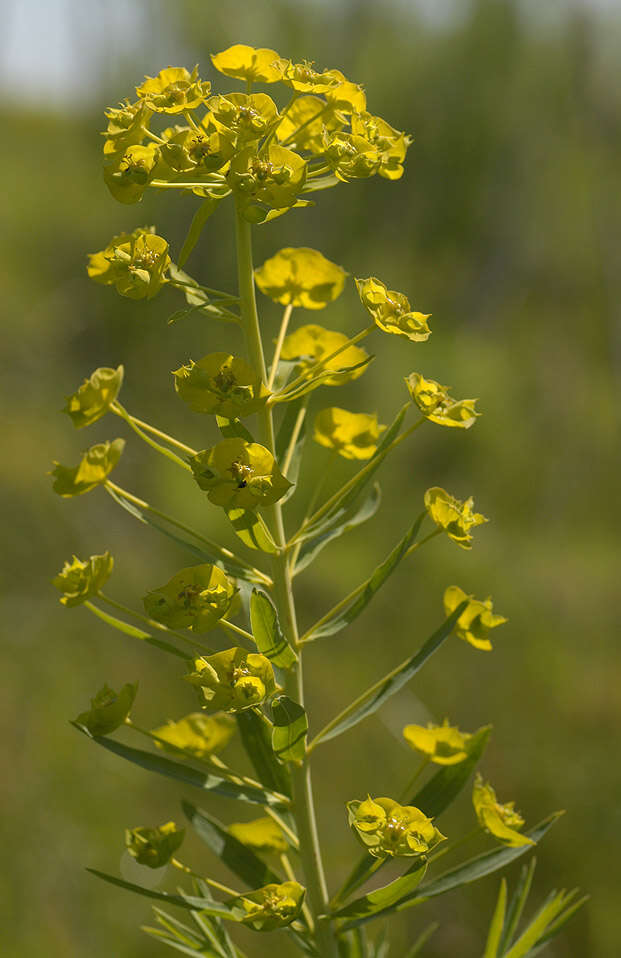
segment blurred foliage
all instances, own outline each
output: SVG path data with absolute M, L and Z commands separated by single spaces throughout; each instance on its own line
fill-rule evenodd
M 108 89 L 80 112 L 4 104 L 1 221 L 5 339 L 2 499 L 5 656 L 3 791 L 5 831 L 1 895 L 6 911 L 2 949 L 13 958 L 168 954 L 136 930 L 150 916 L 143 903 L 97 883 L 81 866 L 116 871 L 123 852 L 123 827 L 178 818 L 177 789 L 94 749 L 66 723 L 105 681 L 114 686 L 141 679 L 134 713 L 142 725 L 159 725 L 192 709 L 191 692 L 162 656 L 90 619 L 85 609 L 64 609 L 49 582 L 70 555 L 115 554 L 114 595 L 131 602 L 186 564 L 188 557 L 127 517 L 100 490 L 70 502 L 53 496 L 47 471 L 53 458 L 72 462 L 89 443 L 125 434 L 121 421 L 102 420 L 84 438 L 59 411 L 65 399 L 96 366 L 126 364 L 123 400 L 128 409 L 203 447 L 202 420 L 174 397 L 171 370 L 204 353 L 233 346 L 233 334 L 193 317 L 170 328 L 165 319 L 179 305 L 170 292 L 137 305 L 87 281 L 86 254 L 103 247 L 112 234 L 153 222 L 177 255 L 198 200 L 149 194 L 139 207 L 121 207 L 110 198 L 101 178 L 102 109 L 162 66 L 151 51 L 210 73 L 207 55 L 238 41 L 272 47 L 295 58 L 310 57 L 366 84 L 370 108 L 415 136 L 403 181 L 356 184 L 320 196 L 318 205 L 256 230 L 257 264 L 283 246 L 314 246 L 356 276 L 376 275 L 408 295 L 417 309 L 432 312 L 433 337 L 420 347 L 385 336 L 380 361 L 346 391 L 345 404 L 387 420 L 405 397 L 403 377 L 415 370 L 454 387 L 455 395 L 478 395 L 483 416 L 470 433 L 425 426 L 384 470 L 382 519 L 334 546 L 299 580 L 304 626 L 363 578 L 420 508 L 425 487 L 439 483 L 461 498 L 474 493 L 477 507 L 491 518 L 468 555 L 442 537 L 399 568 L 389 588 L 342 638 L 316 643 L 306 677 L 317 728 L 375 678 L 378 648 L 387 667 L 409 655 L 442 617 L 442 592 L 453 581 L 478 596 L 490 593 L 509 620 L 490 655 L 456 641 L 360 735 L 318 748 L 315 780 L 333 884 L 344 876 L 358 852 L 346 825 L 344 801 L 356 795 L 397 792 L 417 761 L 399 735 L 404 724 L 448 717 L 466 731 L 492 720 L 496 729 L 483 767 L 502 793 L 514 796 L 529 823 L 562 806 L 569 811 L 542 846 L 536 880 L 542 888 L 580 885 L 593 900 L 548 952 L 556 958 L 618 955 L 620 886 L 608 864 L 621 856 L 618 800 L 621 774 L 612 744 L 618 738 L 621 671 L 615 638 L 618 572 L 616 523 L 619 462 L 612 442 L 619 425 L 621 273 L 619 266 L 619 64 L 605 57 L 605 39 L 619 24 L 578 8 L 546 26 L 531 20 L 510 0 L 465 0 L 457 18 L 433 29 L 404 5 L 392 8 L 360 0 L 330 4 L 240 1 L 232 8 L 182 0 L 149 4 L 149 26 L 130 61 L 117 64 Z M 424 951 L 428 958 L 481 954 L 497 884 L 490 881 L 393 922 L 397 956 L 433 917 L 443 924 Z M 212 537 L 223 531 L 215 509 L 164 461 L 130 436 L 118 481 L 186 519 L 205 506 L 203 527 Z M 187 267 L 209 284 L 235 289 L 229 208 L 217 211 Z M 352 285 L 325 317 L 334 328 L 353 331 L 366 322 Z M 461 814 L 440 823 L 449 835 L 469 825 L 466 799 Z M 311 469 L 318 478 L 330 453 L 314 446 Z M 276 334 L 277 307 L 262 299 L 263 315 Z M 209 855 L 192 845 L 193 865 L 208 868 Z M 333 481 L 352 468 L 342 461 Z

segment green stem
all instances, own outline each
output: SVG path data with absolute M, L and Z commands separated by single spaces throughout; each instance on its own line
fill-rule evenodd
M 300 844 L 300 854 L 308 896 L 308 905 L 315 928 L 317 945 L 322 958 L 338 958 L 337 946 L 328 915 L 328 895 L 318 836 L 313 798 L 309 758 L 305 758 L 300 765 L 292 763 L 291 770 L 293 797 L 293 808 Z M 242 319 L 250 361 L 266 382 L 266 370 L 254 289 L 250 223 L 244 220 L 238 207 L 236 213 L 236 232 L 239 286 Z M 297 626 L 291 579 L 284 549 L 286 542 L 281 506 L 277 503 L 270 509 L 274 538 L 280 551 L 273 559 L 274 596 L 282 629 L 292 648 L 298 647 Z M 298 660 L 286 674 L 286 693 L 301 705 L 304 704 L 301 655 Z M 271 408 L 266 407 L 261 417 L 263 440 L 273 454 L 275 450 L 274 431 Z
M 202 881 L 203 881 L 211 887 L 232 897 L 238 897 L 241 893 L 215 880 L 207 878 L 198 874 L 189 867 L 174 857 L 170 859 L 170 864 L 182 872 Z
M 132 423 L 141 429 L 156 436 L 189 455 L 195 455 L 197 451 L 159 429 L 145 422 L 130 414 L 118 401 L 114 401 L 110 407 L 110 411 L 127 421 L 131 425 Z
M 238 303 L 239 299 L 238 297 L 213 288 L 207 287 L 196 282 L 189 282 L 178 279 L 174 279 L 173 284 L 176 286 L 203 291 L 216 299 Z
M 177 657 L 187 659 L 187 653 L 182 651 L 172 644 L 165 641 L 161 640 L 142 630 L 109 614 L 92 603 L 88 600 L 83 603 L 83 606 L 108 625 L 116 629 L 122 633 L 138 639 L 152 645 Z
M 302 385 L 317 372 L 321 371 L 325 368 L 327 363 L 336 357 L 350 347 L 354 346 L 372 332 L 376 328 L 374 323 L 373 323 L 349 339 L 332 352 L 327 355 L 323 356 L 299 375 L 293 382 L 287 384 L 284 390 L 275 397 L 274 401 L 283 401 L 293 393 L 297 387 Z
M 254 639 L 251 633 L 229 621 L 229 620 L 223 618 L 218 620 L 218 625 L 224 629 L 239 635 L 249 641 L 255 646 Z
M 107 596 L 103 592 L 99 591 L 97 595 L 100 600 L 132 617 L 149 625 L 150 627 L 158 629 L 178 638 L 195 647 L 203 649 L 207 651 L 206 647 L 195 641 L 185 634 L 169 628 L 163 624 L 144 615 Z
M 162 180 L 154 180 L 147 184 L 151 187 L 162 189 L 187 189 L 211 187 L 219 187 L 224 185 L 224 179 L 219 180 L 192 182 L 180 181 L 174 182 L 170 182 Z
M 155 450 L 185 470 L 192 472 L 191 466 L 173 452 L 154 440 L 140 427 L 136 423 L 131 416 L 129 416 L 120 404 L 116 403 L 111 410 L 124 419 L 133 431 L 150 446 Z
M 268 390 L 272 390 L 277 370 L 283 344 L 287 331 L 293 308 L 293 304 L 288 304 L 285 308 L 281 323 L 270 371 L 269 379 L 267 385 Z

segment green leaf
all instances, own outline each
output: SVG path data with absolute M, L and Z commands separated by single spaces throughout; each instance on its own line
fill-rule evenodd
M 417 537 L 421 526 L 426 516 L 426 511 L 417 518 L 403 538 L 367 580 L 350 595 L 319 620 L 302 638 L 303 642 L 314 641 L 320 638 L 335 634 L 345 628 L 358 617 L 405 556 Z
M 422 949 L 436 931 L 440 927 L 438 923 L 432 923 L 425 929 L 410 948 L 404 958 L 417 958 L 421 953 Z
M 381 491 L 379 483 L 375 483 L 372 489 L 356 512 L 350 513 L 344 520 L 339 519 L 336 525 L 332 524 L 330 528 L 325 532 L 305 541 L 301 548 L 292 574 L 295 576 L 312 563 L 322 549 L 335 539 L 367 521 L 375 515 L 381 502 Z
M 342 933 L 342 929 L 339 930 L 338 945 L 340 958 L 370 958 L 368 943 L 365 932 L 361 929 L 356 928 L 354 930 Z
M 504 954 L 513 939 L 529 894 L 536 865 L 536 859 L 534 856 L 528 864 L 522 867 L 519 880 L 508 907 L 504 922 L 499 948 L 500 955 Z
M 288 807 L 288 802 L 285 797 L 266 790 L 243 784 L 238 784 L 226 780 L 208 772 L 200 771 L 160 755 L 133 748 L 106 737 L 93 736 L 92 740 L 109 751 L 140 767 L 183 783 L 222 796 L 251 803 L 276 807 Z
M 216 421 L 221 434 L 225 438 L 241 438 L 248 442 L 253 442 L 255 441 L 251 434 L 239 419 L 230 419 L 216 414 Z
M 427 861 L 417 860 L 402 876 L 358 899 L 334 913 L 334 917 L 354 919 L 363 918 L 368 919 L 399 901 L 406 894 L 415 890 L 423 879 L 427 869 Z M 349 921 L 343 926 L 347 930 L 358 926 L 358 921 Z
M 545 934 L 543 935 L 535 948 L 528 952 L 528 958 L 532 958 L 536 955 L 545 950 L 549 941 L 557 935 L 561 929 L 585 903 L 589 900 L 589 896 L 585 895 L 570 906 L 554 921 L 550 925 Z
M 416 674 L 450 634 L 454 625 L 468 603 L 463 601 L 424 644 L 416 654 L 402 663 L 385 677 L 368 689 L 322 731 L 314 739 L 310 747 L 314 748 L 318 743 L 330 740 L 356 725 L 377 711 L 385 701 L 401 689 Z
M 230 907 L 222 903 L 218 903 L 211 899 L 197 898 L 193 896 L 179 896 L 164 892 L 155 891 L 124 880 L 92 868 L 85 868 L 88 872 L 109 883 L 141 895 L 148 898 L 163 901 L 168 904 L 187 909 L 205 911 L 209 914 L 235 921 L 239 921 L 239 910 Z
M 172 280 L 183 284 L 183 291 L 187 303 L 192 307 L 215 319 L 235 322 L 239 323 L 239 317 L 225 307 L 212 303 L 209 295 L 194 279 L 173 263 L 170 263 L 169 273 Z M 193 311 L 187 310 L 186 315 Z
M 272 748 L 271 739 L 272 726 L 262 713 L 251 710 L 245 710 L 235 715 L 242 743 L 250 761 L 260 781 L 268 788 L 287 796 L 291 796 L 291 786 L 289 773 L 286 767 L 278 762 Z
M 278 550 L 271 536 L 267 527 L 259 514 L 242 508 L 224 510 L 235 532 L 247 547 L 270 554 L 276 554 Z
M 502 878 L 497 902 L 490 926 L 483 958 L 498 958 L 501 938 L 506 912 L 507 886 L 506 880 Z
M 538 945 L 553 923 L 559 918 L 566 907 L 575 897 L 577 890 L 567 893 L 564 890 L 553 896 L 544 904 L 512 947 L 504 954 L 503 958 L 523 958 L 531 953 L 531 949 Z M 571 914 L 575 913 L 576 908 L 570 909 Z
M 297 661 L 297 656 L 283 635 L 276 610 L 269 598 L 264 592 L 253 589 L 250 601 L 250 616 L 251 628 L 255 642 L 260 652 L 264 655 L 275 665 L 284 669 L 288 668 Z
M 288 404 L 276 438 L 276 458 L 282 471 L 286 473 L 286 477 L 293 485 L 285 494 L 279 502 L 283 505 L 292 496 L 296 489 L 300 465 L 306 437 L 306 412 L 308 400 L 301 396 L 299 399 Z M 290 445 L 293 440 L 293 448 L 289 456 Z M 288 456 L 288 462 L 285 470 L 285 461 Z
M 223 958 L 222 952 L 211 950 L 209 942 L 193 928 L 186 925 L 155 906 L 152 907 L 157 921 L 161 928 L 142 926 L 142 930 L 153 937 L 164 942 L 182 953 L 196 956 L 197 953 L 215 958 Z
M 376 358 L 372 355 L 369 355 L 359 362 L 353 365 L 321 370 L 311 378 L 301 383 L 290 392 L 285 395 L 275 395 L 273 399 L 273 403 L 290 402 L 306 395 L 310 392 L 315 390 L 325 382 L 340 373 L 351 373 L 366 367 Z
M 184 800 L 182 804 L 183 810 L 198 835 L 218 858 L 236 875 L 252 889 L 271 883 L 279 883 L 283 880 L 257 856 L 253 851 L 231 835 L 223 825 L 204 810 L 197 808 Z
M 487 745 L 492 730 L 492 726 L 485 726 L 476 731 L 466 744 L 467 756 L 463 761 L 452 766 L 445 766 L 433 775 L 408 803 L 424 810 L 426 815 L 435 818 L 447 809 L 461 792 L 472 775 Z
M 272 734 L 272 748 L 279 761 L 301 763 L 305 756 L 308 721 L 306 713 L 303 707 L 285 695 L 280 695 L 271 702 L 274 723 Z
M 82 604 L 100 619 L 119 631 L 132 637 L 138 639 L 185 660 L 188 660 L 188 654 L 180 650 L 172 644 L 160 639 L 117 618 L 102 610 L 87 600 Z
M 201 203 L 193 217 L 188 233 L 184 242 L 178 258 L 178 265 L 181 269 L 184 266 L 197 243 L 208 218 L 212 215 L 218 205 L 218 201 L 210 197 L 208 197 Z

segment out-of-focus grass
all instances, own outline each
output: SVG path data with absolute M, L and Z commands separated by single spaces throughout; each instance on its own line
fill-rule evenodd
M 187 21 L 153 21 L 208 72 L 208 53 L 240 39 L 337 66 L 366 83 L 371 109 L 416 135 L 403 181 L 360 183 L 322 194 L 315 209 L 293 213 L 256 232 L 257 263 L 283 245 L 315 245 L 355 275 L 377 274 L 432 314 L 433 336 L 424 347 L 385 337 L 372 343 L 379 357 L 362 379 L 342 393 L 324 390 L 314 403 L 377 411 L 385 423 L 404 397 L 403 377 L 414 369 L 453 385 L 456 396 L 479 396 L 484 416 L 467 436 L 427 426 L 384 468 L 382 518 L 348 541 L 338 542 L 299 581 L 302 623 L 309 622 L 367 574 L 419 510 L 425 487 L 439 483 L 461 497 L 472 493 L 491 523 L 478 531 L 471 555 L 440 538 L 401 568 L 353 629 L 310 650 L 307 675 L 314 724 L 319 727 L 373 679 L 411 652 L 439 621 L 443 588 L 454 582 L 482 596 L 491 593 L 510 623 L 498 632 L 494 655 L 481 654 L 453 639 L 413 685 L 372 721 L 317 751 L 316 784 L 333 885 L 358 853 L 345 825 L 344 802 L 355 795 L 397 792 L 414 762 L 399 737 L 403 724 L 448 716 L 467 730 L 492 720 L 496 731 L 483 767 L 503 798 L 514 797 L 530 823 L 561 806 L 569 810 L 538 853 L 537 888 L 582 885 L 593 901 L 549 952 L 557 957 L 618 954 L 618 886 L 609 863 L 620 859 L 618 738 L 620 668 L 616 648 L 618 459 L 613 444 L 618 416 L 620 274 L 613 230 L 619 214 L 618 70 L 600 57 L 595 21 L 577 16 L 544 33 L 518 15 L 513 5 L 487 2 L 439 34 L 364 5 L 335 11 L 284 6 L 263 32 L 248 8 L 243 32 L 221 13 L 210 23 L 192 2 Z M 173 663 L 90 620 L 86 611 L 61 609 L 48 582 L 66 557 L 110 549 L 117 557 L 113 594 L 132 602 L 188 561 L 188 556 L 121 514 L 101 491 L 71 502 L 54 497 L 46 473 L 53 457 L 70 464 L 92 441 L 124 434 L 121 422 L 109 419 L 80 434 L 58 412 L 67 393 L 97 366 L 126 363 L 125 405 L 200 447 L 213 434 L 175 399 L 169 373 L 183 361 L 235 343 L 231 332 L 193 318 L 173 328 L 165 320 L 178 304 L 168 291 L 150 304 L 135 305 L 85 279 L 84 256 L 127 227 L 154 221 L 177 253 L 196 201 L 149 194 L 140 207 L 121 207 L 107 195 L 100 176 L 99 106 L 84 116 L 3 110 L 2 127 L 9 148 L 1 154 L 4 324 L 8 346 L 3 364 L 3 478 L 5 678 L 3 699 L 4 865 L 0 894 L 8 910 L 3 946 L 14 958 L 166 954 L 135 929 L 149 917 L 147 904 L 95 883 L 81 865 L 117 870 L 124 827 L 178 816 L 179 788 L 129 767 L 81 739 L 67 723 L 101 684 L 141 679 L 136 714 L 145 726 L 195 707 Z M 496 889 L 491 880 L 395 922 L 396 955 L 432 915 L 443 923 L 427 950 L 428 956 L 479 955 Z M 218 515 L 175 469 L 132 438 L 117 475 L 125 486 L 217 532 L 225 529 Z M 215 285 L 234 288 L 230 212 L 220 209 L 188 267 Z M 331 311 L 312 318 L 353 332 L 365 320 L 351 288 Z M 442 825 L 451 836 L 470 826 L 466 798 Z M 306 494 L 325 464 L 324 450 L 308 449 Z M 218 871 L 194 843 L 187 853 L 194 865 Z M 124 80 L 108 92 L 111 103 L 131 91 Z M 246 811 L 212 803 L 218 814 L 241 818 Z M 277 310 L 262 302 L 267 324 L 276 329 Z M 253 939 L 254 955 L 271 946 L 271 938 Z

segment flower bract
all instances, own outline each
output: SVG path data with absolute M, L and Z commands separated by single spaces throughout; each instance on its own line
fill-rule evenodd
M 286 61 L 282 60 L 277 52 L 268 48 L 255 48 L 242 44 L 236 44 L 219 53 L 211 56 L 212 63 L 217 70 L 227 76 L 238 79 L 253 82 L 272 83 L 281 80 Z
M 125 444 L 123 439 L 118 438 L 112 441 L 107 441 L 93 445 L 83 455 L 78 466 L 72 468 L 56 463 L 55 468 L 51 473 L 55 478 L 53 485 L 54 491 L 63 497 L 71 497 L 83 494 L 93 489 L 98 485 L 104 482 L 121 457 Z
M 324 138 L 326 160 L 336 177 L 344 183 L 354 179 L 367 178 L 376 174 L 380 167 L 380 155 L 378 149 L 364 137 L 356 134 L 345 132 L 337 132 L 331 135 L 326 134 Z
M 108 123 L 104 134 L 106 138 L 103 150 L 105 157 L 111 157 L 115 155 L 122 156 L 128 147 L 142 144 L 145 135 L 144 131 L 148 126 L 152 112 L 142 99 L 133 104 L 127 99 L 117 107 L 109 108 L 105 113 Z
M 341 130 L 345 127 L 346 119 L 342 112 L 336 110 L 332 105 L 313 95 L 304 95 L 297 98 L 283 116 L 278 125 L 276 134 L 279 141 L 294 145 L 298 149 L 307 150 L 316 156 L 325 152 L 325 136 Z
M 182 569 L 165 585 L 148 593 L 143 599 L 145 610 L 150 617 L 171 628 L 190 628 L 196 632 L 205 632 L 217 626 L 218 622 L 229 610 L 237 589 L 223 571 L 215 565 L 203 564 Z
M 338 297 L 342 292 L 347 274 L 341 267 L 327 259 L 323 254 L 313 248 L 283 248 L 255 270 L 255 281 L 260 290 L 274 301 L 282 304 L 314 310 L 321 309 Z
M 265 816 L 249 822 L 231 824 L 228 828 L 229 833 L 244 845 L 257 850 L 266 852 L 275 851 L 281 853 L 287 851 L 288 846 L 282 829 L 272 818 Z
M 155 175 L 155 170 L 160 158 L 160 153 L 158 145 L 153 143 L 146 145 L 137 144 L 128 146 L 123 153 L 115 153 L 109 162 L 104 165 L 104 180 L 114 198 L 125 204 L 132 204 L 140 201 L 145 190 Z
M 269 95 L 260 93 L 256 94 L 232 93 L 225 95 L 217 95 L 209 99 L 207 106 L 217 125 L 223 127 L 234 140 L 238 149 L 250 142 L 255 141 L 263 137 L 268 133 L 278 114 L 277 106 Z
M 473 537 L 470 533 L 470 529 L 488 521 L 482 514 L 473 512 L 474 499 L 470 496 L 466 501 L 461 501 L 451 495 L 440 487 L 432 487 L 425 492 L 425 506 L 432 520 L 442 529 L 447 532 L 448 536 L 460 546 L 465 549 L 470 549 Z
M 352 133 L 362 136 L 378 151 L 379 159 L 378 173 L 385 178 L 392 180 L 399 179 L 403 174 L 403 163 L 408 148 L 412 141 L 405 133 L 395 130 L 384 120 L 380 117 L 369 114 L 364 109 L 355 113 L 352 117 L 351 123 Z
M 251 443 L 239 438 L 231 438 L 223 440 L 214 446 L 200 452 L 189 460 L 196 481 L 200 488 L 206 491 L 211 502 L 227 509 L 242 508 L 251 510 L 276 503 L 292 485 L 281 473 L 273 456 L 268 449 L 257 443 Z
M 75 724 L 83 727 L 93 736 L 101 736 L 106 735 L 123 725 L 129 714 L 137 692 L 138 683 L 126 683 L 117 694 L 109 686 L 104 685 L 91 701 L 91 708 L 78 716 L 75 720 Z
M 169 748 L 174 751 L 179 748 L 199 758 L 219 753 L 229 742 L 235 732 L 235 726 L 230 716 L 223 714 L 207 715 L 202 712 L 194 712 L 176 721 L 169 720 L 165 725 L 151 730 L 161 741 L 155 743 L 158 748 Z
M 240 921 L 258 931 L 269 931 L 289 925 L 300 913 L 305 895 L 305 888 L 296 881 L 289 881 L 279 884 L 273 883 L 234 899 L 229 899 L 227 904 L 232 905 L 240 904 L 246 914 Z
M 299 328 L 285 338 L 281 353 L 281 359 L 291 361 L 298 361 L 304 370 L 321 362 L 321 371 L 330 371 L 331 375 L 322 377 L 322 384 L 337 386 L 359 377 L 363 372 L 369 357 L 365 350 L 357 346 L 347 345 L 348 337 L 341 333 L 326 329 L 316 324 L 308 324 Z M 338 350 L 337 355 L 331 355 Z
M 409 301 L 404 294 L 388 289 L 384 283 L 374 277 L 364 279 L 355 279 L 361 301 L 373 318 L 377 326 L 385 332 L 405 336 L 413 342 L 425 342 L 429 337 L 431 332 L 427 323 L 430 314 L 425 314 L 411 310 Z
M 480 825 L 490 834 L 509 847 L 517 847 L 536 844 L 528 837 L 519 833 L 524 824 L 524 819 L 514 808 L 514 802 L 500 804 L 497 800 L 495 791 L 489 783 L 484 783 L 481 776 L 477 774 L 473 788 L 472 799 L 475 812 Z
M 99 591 L 112 573 L 114 562 L 113 557 L 108 551 L 103 554 L 90 556 L 88 560 L 83 561 L 74 555 L 71 562 L 65 562 L 61 571 L 53 580 L 53 584 L 59 591 L 63 592 L 60 602 L 68 607 L 72 607 L 81 604 Z
M 136 229 L 132 234 L 125 234 L 113 238 L 105 249 L 90 255 L 87 271 L 90 278 L 105 285 L 114 285 L 120 294 L 132 299 L 151 299 L 156 295 L 167 280 L 165 275 L 171 263 L 167 240 L 153 233 L 150 228 Z
M 143 826 L 132 829 L 127 829 L 125 833 L 125 844 L 130 855 L 140 864 L 154 869 L 163 867 L 170 859 L 181 845 L 185 836 L 185 829 L 179 829 L 174 822 L 169 822 L 157 827 L 152 828 Z
M 232 158 L 227 180 L 231 188 L 238 196 L 244 216 L 252 222 L 259 222 L 267 215 L 261 207 L 272 209 L 285 209 L 294 205 L 306 179 L 306 162 L 295 152 L 275 144 L 270 144 L 267 149 L 259 153 L 255 147 L 244 148 Z
M 433 380 L 427 380 L 421 374 L 414 372 L 405 381 L 412 400 L 422 413 L 429 421 L 441 425 L 469 429 L 480 415 L 475 409 L 476 399 L 454 400 L 449 393 L 449 387 L 445 387 Z
M 158 77 L 145 77 L 145 81 L 135 89 L 138 95 L 152 111 L 167 114 L 177 114 L 197 107 L 204 103 L 211 89 L 211 84 L 207 81 L 201 81 L 198 75 L 198 67 L 194 68 L 191 73 L 185 68 L 167 67 L 159 72 Z
M 445 838 L 421 810 L 413 806 L 403 806 L 392 799 L 384 797 L 373 799 L 369 796 L 365 801 L 351 801 L 347 803 L 349 823 L 357 836 L 372 856 L 380 859 L 397 856 L 414 856 L 426 854 Z
M 313 439 L 322 446 L 333 449 L 346 459 L 361 460 L 369 459 L 376 451 L 380 433 L 386 427 L 378 425 L 376 414 L 355 413 L 336 407 L 330 407 L 320 411 L 315 418 Z
M 432 762 L 439 765 L 451 765 L 458 764 L 468 756 L 467 746 L 472 736 L 468 733 L 461 732 L 457 727 L 451 727 L 446 719 L 442 725 L 428 725 L 427 727 L 414 724 L 406 726 L 403 730 L 403 735 L 408 744 L 414 749 L 424 755 Z
M 197 412 L 215 414 L 231 419 L 244 417 L 253 413 L 264 406 L 270 394 L 262 382 L 261 378 L 244 360 L 224 352 L 208 354 L 197 362 L 191 361 L 173 372 L 175 379 L 175 388 L 181 399 Z
M 64 410 L 71 418 L 76 428 L 81 428 L 92 424 L 105 415 L 109 409 L 111 404 L 117 397 L 123 381 L 124 367 L 121 365 L 115 369 L 106 367 L 97 368 L 82 384 L 77 391 L 67 398 L 67 405 Z
M 444 605 L 445 613 L 448 617 L 465 599 L 468 604 L 458 619 L 455 627 L 455 631 L 458 637 L 466 641 L 474 647 L 481 650 L 492 650 L 492 644 L 488 636 L 491 629 L 507 622 L 505 617 L 493 613 L 492 599 L 478 600 L 471 595 L 467 595 L 459 586 L 450 586 L 444 591 Z
M 203 121 L 202 128 L 187 128 L 175 129 L 160 148 L 162 158 L 175 174 L 191 174 L 195 179 L 214 172 L 225 166 L 233 154 L 235 149 L 233 139 L 226 131 L 218 130 L 213 122 Z
M 185 677 L 199 690 L 202 707 L 211 712 L 218 711 L 237 712 L 260 704 L 275 690 L 275 681 L 272 665 L 266 657 L 259 653 L 251 653 L 239 647 L 234 647 L 227 650 L 198 658 L 194 660 L 194 671 Z
M 285 84 L 300 93 L 309 93 L 322 94 L 339 85 L 339 80 L 333 71 L 326 70 L 320 73 L 314 69 L 314 63 L 310 61 L 303 61 L 299 63 L 288 61 L 285 66 L 282 79 Z

